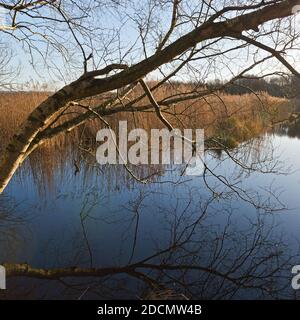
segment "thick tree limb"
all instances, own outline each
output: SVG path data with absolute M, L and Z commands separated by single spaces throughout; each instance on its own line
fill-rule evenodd
M 82 80 L 92 78 L 99 76 L 105 75 L 111 72 L 112 71 L 117 69 L 122 70 L 126 69 L 129 67 L 125 64 L 110 64 L 102 69 L 88 72 L 84 73 L 82 77 L 80 79 Z
M 40 5 L 46 5 L 52 3 L 54 3 L 58 0 L 47 0 L 49 1 L 41 0 L 37 0 L 35 1 L 31 1 L 27 3 L 23 3 L 15 5 L 12 5 L 0 2 L 0 7 L 1 7 L 8 10 L 16 11 L 20 11 L 34 7 Z

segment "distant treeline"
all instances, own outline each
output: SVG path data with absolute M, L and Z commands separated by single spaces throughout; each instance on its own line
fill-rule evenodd
M 223 90 L 225 93 L 234 95 L 239 94 L 244 94 L 254 92 L 266 92 L 270 95 L 275 97 L 292 98 L 300 98 L 300 79 L 295 76 L 283 77 L 259 78 L 256 76 L 247 76 L 247 77 L 236 80 L 234 84 L 227 85 Z M 214 88 L 222 87 L 222 82 L 218 80 L 214 81 L 215 82 L 211 82 L 206 86 Z
M 229 84 L 220 80 L 215 80 L 200 84 L 200 87 L 204 87 L 208 89 L 215 89 L 225 94 L 234 95 L 250 94 L 252 93 L 265 92 L 274 97 L 293 99 L 300 99 L 300 78 L 293 76 L 279 76 L 260 78 L 254 75 L 248 75 L 247 77 L 241 78 L 234 81 L 234 84 Z M 175 81 L 171 81 L 169 85 L 165 83 L 161 88 L 169 88 L 169 86 L 179 88 L 182 93 L 185 91 L 190 92 L 193 87 L 199 87 L 199 83 Z M 24 91 L 0 91 L 0 95 L 10 95 L 21 94 L 31 96 L 33 93 L 50 95 L 52 92 L 48 90 L 37 90 L 36 88 L 32 88 L 32 90 Z M 157 82 L 150 81 L 148 85 L 153 86 L 157 84 Z

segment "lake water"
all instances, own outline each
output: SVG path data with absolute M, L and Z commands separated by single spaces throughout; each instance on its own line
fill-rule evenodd
M 205 159 L 207 169 L 204 176 L 181 176 L 181 168 L 172 166 L 162 168 L 158 177 L 154 176 L 153 183 L 142 184 L 132 179 L 121 166 L 102 167 L 80 160 L 80 171 L 75 175 L 74 160 L 75 155 L 65 156 L 59 161 L 51 161 L 59 155 L 50 154 L 28 160 L 14 177 L 0 199 L 0 263 L 26 264 L 35 269 L 50 269 L 61 268 L 57 275 L 38 272 L 28 272 L 22 276 L 8 277 L 7 290 L 0 292 L 0 298 L 41 299 L 63 299 L 164 298 L 173 297 L 185 299 L 234 299 L 297 298 L 297 292 L 291 288 L 291 266 L 300 263 L 298 252 L 298 242 L 300 238 L 300 172 L 299 153 L 300 147 L 299 130 L 294 126 L 281 128 L 244 144 L 229 154 L 207 153 Z M 139 168 L 138 175 L 147 175 L 150 168 Z

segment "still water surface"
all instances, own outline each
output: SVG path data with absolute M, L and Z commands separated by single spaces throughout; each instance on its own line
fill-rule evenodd
M 299 169 L 300 131 L 294 126 L 281 128 L 244 144 L 230 154 L 233 158 L 226 154 L 207 153 L 205 160 L 208 167 L 204 177 L 188 177 L 180 175 L 182 168 L 172 167 L 159 168 L 164 171 L 149 184 L 141 184 L 127 175 L 123 167 L 117 166 L 100 168 L 84 161 L 80 161 L 80 171 L 75 175 L 74 155 L 67 156 L 53 164 L 50 160 L 58 154 L 47 154 L 45 159 L 39 161 L 38 157 L 27 161 L 15 176 L 0 199 L 0 263 L 28 263 L 31 267 L 45 269 L 68 268 L 68 276 L 57 279 L 38 278 L 37 274 L 23 277 L 9 277 L 7 285 L 8 289 L 0 294 L 0 298 L 73 299 L 133 298 L 138 299 L 160 297 L 224 299 L 247 298 L 296 298 L 298 293 L 291 288 L 291 265 L 299 264 L 298 243 L 300 239 L 300 173 Z M 96 277 L 77 275 L 75 266 L 85 269 L 93 267 Z M 143 168 L 138 174 L 146 176 L 148 168 Z

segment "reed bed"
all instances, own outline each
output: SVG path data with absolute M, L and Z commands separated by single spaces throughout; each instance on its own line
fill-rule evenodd
M 239 142 L 260 133 L 267 126 L 269 122 L 284 111 L 288 109 L 289 101 L 285 99 L 272 97 L 265 93 L 237 95 L 227 95 L 220 92 L 203 97 L 196 100 L 186 101 L 167 107 L 162 107 L 164 115 L 176 128 L 204 128 L 207 136 L 231 136 Z M 49 92 L 18 92 L 14 93 L 0 93 L 0 147 L 2 150 L 22 123 L 33 109 L 49 96 Z M 136 126 L 148 130 L 152 128 L 163 128 L 162 124 L 152 110 L 144 112 L 121 112 L 105 118 L 115 130 L 120 120 L 128 120 L 129 130 Z M 67 143 L 73 142 L 95 140 L 96 132 L 104 125 L 97 119 L 80 126 L 70 134 L 65 133 L 46 143 L 45 147 L 62 147 Z M 169 96 L 178 97 L 194 89 L 191 85 L 179 84 L 175 86 L 165 85 L 154 92 L 155 97 L 159 102 Z M 92 106 L 102 103 L 103 97 L 97 97 L 88 101 Z M 139 87 L 128 98 L 133 99 L 142 93 Z M 84 112 L 83 108 L 74 110 L 64 117 L 72 118 L 72 113 Z M 144 98 L 136 104 L 140 106 L 149 104 L 148 100 Z M 148 85 L 153 86 L 155 82 Z

